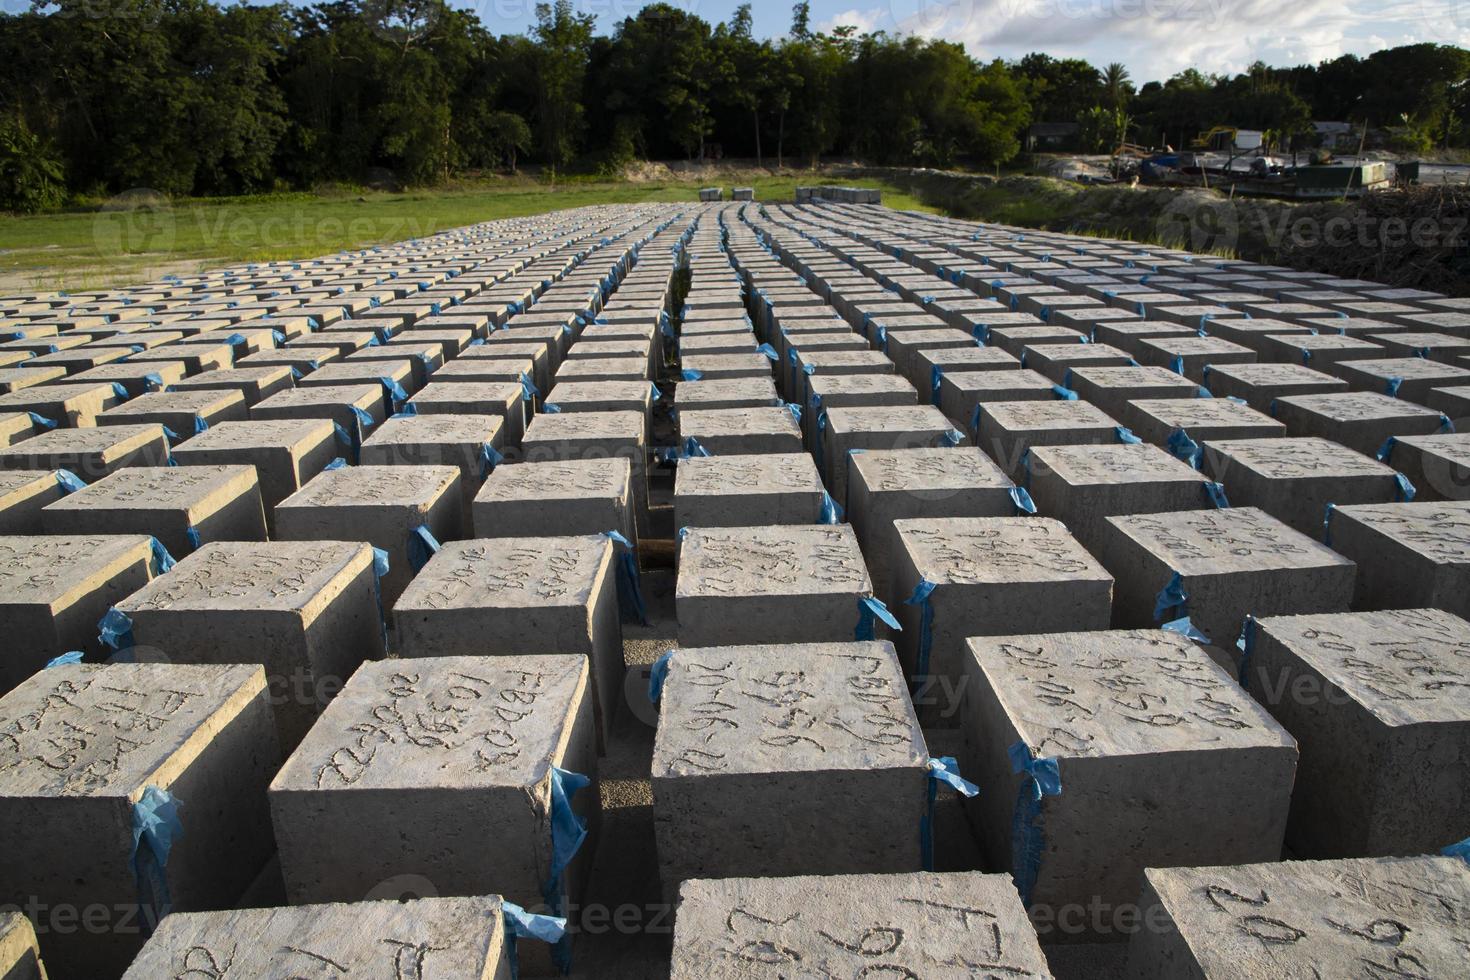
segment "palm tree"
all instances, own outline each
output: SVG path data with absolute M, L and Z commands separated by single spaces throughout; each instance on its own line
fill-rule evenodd
M 1131 79 L 1128 70 L 1120 63 L 1115 62 L 1107 65 L 1104 71 L 1103 78 L 1106 99 L 1111 108 L 1121 109 L 1132 93 Z

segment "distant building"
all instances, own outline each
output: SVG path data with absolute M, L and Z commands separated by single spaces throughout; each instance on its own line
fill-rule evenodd
M 1323 121 L 1313 121 L 1311 126 L 1320 146 L 1329 149 L 1346 149 L 1356 145 L 1357 139 L 1353 124 L 1349 122 Z
M 1075 122 L 1042 122 L 1035 123 L 1028 127 L 1026 135 L 1026 151 L 1031 152 L 1075 148 L 1080 130 L 1079 124 Z

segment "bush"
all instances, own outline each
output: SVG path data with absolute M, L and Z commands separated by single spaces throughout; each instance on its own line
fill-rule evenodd
M 0 209 L 23 213 L 30 213 L 59 206 L 65 198 L 64 168 L 54 148 L 43 142 L 17 115 L 0 119 Z

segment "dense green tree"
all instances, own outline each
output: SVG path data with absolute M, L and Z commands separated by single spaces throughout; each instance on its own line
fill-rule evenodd
M 571 0 L 554 0 L 553 4 L 540 3 L 536 6 L 537 25 L 533 33 L 538 43 L 535 64 L 537 84 L 536 132 L 543 160 L 555 169 L 566 166 L 577 153 L 585 112 L 581 99 L 583 84 L 595 21 L 591 15 L 577 14 Z

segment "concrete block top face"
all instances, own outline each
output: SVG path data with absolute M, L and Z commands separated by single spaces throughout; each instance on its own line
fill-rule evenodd
M 1240 466 L 1267 479 L 1293 479 L 1302 478 L 1376 476 L 1393 477 L 1394 470 L 1372 458 L 1327 439 L 1316 437 L 1294 437 L 1232 440 L 1209 440 L 1206 445 L 1207 451 L 1219 461 L 1214 464 L 1222 477 L 1228 479 L 1234 466 Z
M 164 412 L 192 412 L 198 416 L 229 409 L 233 405 L 244 404 L 243 395 L 237 390 L 189 389 L 187 390 L 162 391 L 143 394 L 107 411 L 105 415 L 108 419 Z
M 886 641 L 736 646 L 677 649 L 671 659 L 662 697 L 652 764 L 652 778 L 885 769 L 923 769 L 929 757 L 893 646 Z
M 1470 912 L 1470 866 L 1458 858 L 1425 856 L 1283 862 L 1216 867 L 1145 869 L 1146 884 L 1158 897 L 1198 968 L 1174 964 L 1191 975 L 1209 978 L 1299 977 L 1463 977 L 1466 969 L 1465 922 Z
M 102 587 L 117 573 L 134 564 L 148 561 L 151 556 L 150 538 L 144 535 L 126 534 L 112 535 L 73 535 L 0 536 L 0 604 L 46 605 L 54 612 L 69 605 L 78 598 Z
M 349 977 L 451 980 L 486 980 L 495 976 L 502 954 L 505 930 L 500 896 L 434 897 L 403 902 L 381 901 L 171 914 L 165 918 L 124 975 L 124 980 L 156 980 L 167 977 Z
M 1285 432 L 1285 425 L 1267 415 L 1244 404 L 1223 398 L 1198 398 L 1194 399 L 1167 398 L 1163 399 L 1136 399 L 1129 402 L 1134 410 L 1156 419 L 1165 424 L 1186 429 L 1193 427 L 1215 427 L 1253 425 L 1266 425 Z
M 266 689 L 264 669 L 258 665 L 72 664 L 41 670 L 0 699 L 0 798 L 125 797 L 135 801 L 149 784 L 165 789 L 213 742 L 219 716 L 231 717 Z
M 735 528 L 689 528 L 680 546 L 676 597 L 713 597 L 737 598 L 767 595 L 812 595 L 848 592 L 871 595 L 872 584 L 852 527 L 845 524 L 825 526 L 790 525 Z
M 522 443 L 526 448 L 538 442 L 544 443 L 619 440 L 630 446 L 642 445 L 645 426 L 644 412 L 626 410 L 606 412 L 576 412 L 545 414 L 537 414 L 527 427 Z
M 1004 977 L 1016 980 L 1046 980 L 1052 975 L 1010 876 L 1002 874 L 917 872 L 913 873 L 686 880 L 681 884 L 671 980 L 747 980 L 793 976 L 830 977 L 922 977 L 926 980 L 965 980 L 976 977 Z
M 919 493 L 931 495 L 937 492 L 983 488 L 1010 489 L 1014 484 L 990 458 L 978 450 L 954 448 L 916 448 L 893 450 L 870 450 L 849 456 L 853 483 L 865 487 L 868 493 Z
M 680 434 L 684 436 L 733 436 L 747 434 L 789 434 L 800 439 L 800 427 L 792 413 L 783 408 L 767 407 L 691 410 L 681 412 L 678 419 Z
M 773 405 L 779 402 L 773 379 L 769 378 L 735 379 L 711 379 L 682 383 L 675 388 L 675 405 L 697 405 L 700 401 L 719 402 L 731 399 L 744 399 L 768 397 Z
M 1030 465 L 1033 472 L 1047 472 L 1057 475 L 1069 486 L 1105 486 L 1141 483 L 1203 483 L 1207 480 L 1202 474 L 1157 446 L 1146 444 L 1112 444 L 1090 445 L 1075 445 L 1032 447 Z
M 425 416 L 391 417 L 381 424 L 363 443 L 364 450 L 387 445 L 446 444 L 462 445 L 494 443 L 504 424 L 503 418 L 495 415 L 447 414 Z
M 1120 532 L 1182 576 L 1211 576 L 1268 570 L 1341 566 L 1352 567 L 1355 563 L 1252 506 L 1222 509 L 1106 517 Z
M 1160 630 L 1118 630 L 967 638 L 967 647 L 1021 738 L 1037 756 L 1080 759 L 1245 748 L 1297 747 L 1294 739 L 1219 666 L 1202 647 L 1180 635 Z
M 811 392 L 825 399 L 847 395 L 889 395 L 906 396 L 912 400 L 917 400 L 917 391 L 908 380 L 896 374 L 858 374 L 824 375 L 817 374 L 805 379 Z
M 1276 400 L 1279 406 L 1289 406 L 1332 421 L 1348 422 L 1420 417 L 1437 418 L 1438 413 L 1409 402 L 1372 392 L 1341 392 L 1325 394 L 1285 396 Z
M 927 518 L 894 520 L 894 528 L 915 569 L 926 580 L 937 585 L 999 585 L 1030 582 L 1112 582 L 1112 578 L 1057 519 L 1033 517 L 988 517 L 984 518 Z
M 260 419 L 248 421 L 233 421 L 221 422 L 189 438 L 178 450 L 204 450 L 293 449 L 304 446 L 310 446 L 334 437 L 335 429 L 330 419 Z
M 1338 614 L 1267 617 L 1256 622 L 1257 633 L 1275 640 L 1386 726 L 1443 723 L 1470 724 L 1470 686 L 1463 681 L 1470 669 L 1470 622 L 1445 611 L 1427 608 Z
M 1470 501 L 1348 505 L 1337 508 L 1336 520 L 1345 517 L 1364 525 L 1406 548 L 1438 564 L 1470 565 Z
M 301 612 L 309 622 L 372 563 L 371 547 L 363 543 L 332 541 L 276 542 L 208 542 L 182 560 L 167 574 L 158 577 L 116 605 L 124 612 L 184 611 Z
M 1058 429 L 1067 430 L 1081 428 L 1112 428 L 1118 423 L 1092 404 L 1078 400 L 1056 400 L 1052 401 L 1025 401 L 984 403 L 982 417 L 1007 432 L 1019 432 Z
M 621 456 L 602 459 L 521 463 L 496 467 L 476 494 L 476 502 L 519 501 L 540 501 L 552 499 L 580 499 L 616 496 L 625 498 L 630 489 L 631 463 Z
M 828 429 L 833 435 L 869 432 L 873 433 L 946 432 L 954 430 L 955 426 L 939 409 L 931 405 L 897 405 L 893 406 L 850 407 L 828 409 Z
M 522 787 L 543 797 L 549 794 L 549 767 L 562 762 L 574 719 L 588 682 L 586 657 L 566 655 L 504 657 L 448 657 L 366 662 L 353 674 L 273 780 L 269 791 L 466 789 L 505 786 Z
M 1219 376 L 1235 380 L 1247 386 L 1267 388 L 1292 385 L 1314 385 L 1342 389 L 1345 383 L 1339 379 L 1306 366 L 1297 364 L 1265 362 L 1261 363 L 1224 364 L 1212 368 L 1210 377 Z
M 125 467 L 47 506 L 51 510 L 82 511 L 93 509 L 135 509 L 181 508 L 205 517 L 258 483 L 255 470 L 251 465 L 220 464 L 210 465 L 167 467 Z
M 1409 356 L 1392 358 L 1355 360 L 1341 364 L 1338 370 L 1351 377 L 1363 375 L 1379 378 L 1401 377 L 1405 380 L 1425 379 L 1436 380 L 1444 379 L 1446 384 L 1463 383 L 1470 379 L 1470 371 L 1425 358 Z
M 323 471 L 280 504 L 276 509 L 307 507 L 414 507 L 427 509 L 437 502 L 460 477 L 459 467 L 438 465 L 358 465 Z
M 547 400 L 563 405 L 574 404 L 580 401 L 596 402 L 611 401 L 629 402 L 646 404 L 651 399 L 651 384 L 646 381 L 589 381 L 585 382 L 560 382 L 548 393 Z
M 1117 388 L 1126 389 L 1137 387 L 1176 387 L 1194 394 L 1199 387 L 1195 383 L 1166 368 L 1154 366 L 1085 366 L 1076 368 L 1072 372 L 1073 379 L 1082 379 L 1100 388 L 1111 389 Z
M 278 409 L 332 407 L 349 405 L 366 410 L 382 405 L 383 389 L 380 383 L 366 384 L 334 385 L 310 385 L 290 389 L 268 396 L 250 409 L 252 414 Z
M 746 493 L 803 492 L 822 492 L 823 485 L 812 457 L 804 453 L 784 453 L 694 457 L 681 460 L 676 470 L 676 496 L 695 495 L 721 496 Z
M 600 534 L 556 537 L 475 539 L 445 543 L 409 584 L 394 608 L 400 611 L 431 611 L 462 608 L 484 609 L 509 608 L 588 607 L 612 560 L 613 541 Z M 547 637 L 549 646 L 555 638 Z
M 163 426 L 156 422 L 128 425 L 116 425 L 103 427 L 59 428 L 40 433 L 8 447 L 0 447 L 0 458 L 38 458 L 48 455 L 101 454 L 104 459 L 115 453 L 123 453 L 163 437 Z

